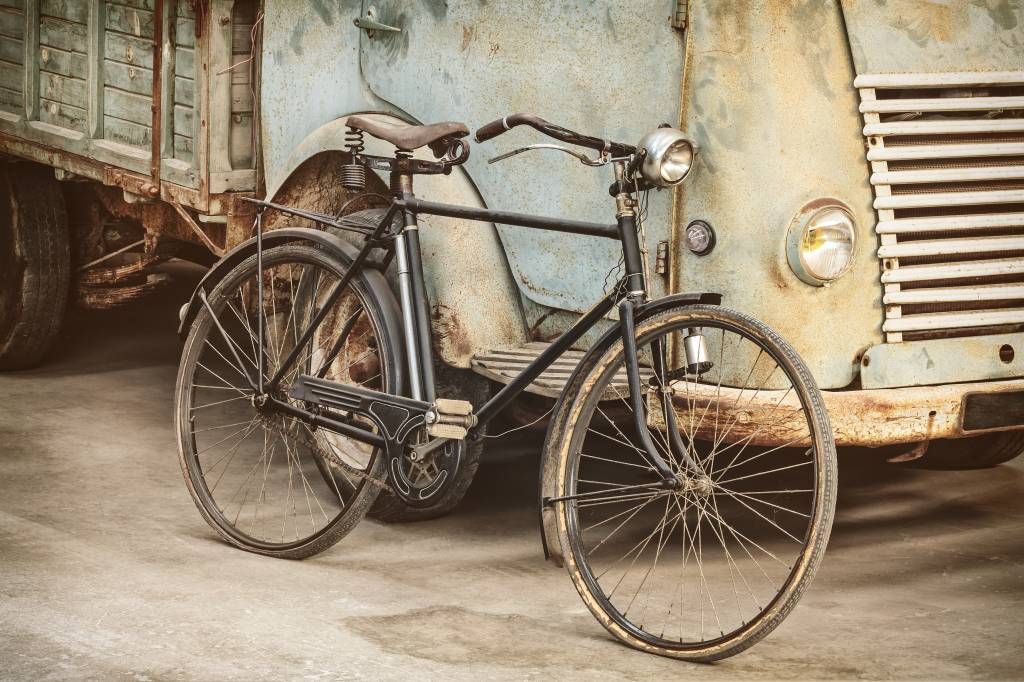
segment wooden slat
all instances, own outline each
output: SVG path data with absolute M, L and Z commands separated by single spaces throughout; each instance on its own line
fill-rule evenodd
M 879 209 L 898 209 L 932 207 L 981 205 L 986 204 L 1017 203 L 1024 202 L 1024 190 L 995 190 L 991 191 L 978 191 L 919 193 L 875 197 L 874 208 Z
M 140 38 L 147 38 L 152 39 L 154 35 L 154 17 L 153 12 L 118 5 L 108 4 L 106 11 L 106 27 L 108 31 L 121 33 Z
M 870 179 L 871 185 L 889 185 L 935 183 L 1013 180 L 1024 178 L 1024 165 L 1007 165 L 1005 166 L 979 166 L 891 171 L 871 173 Z
M 51 47 L 41 47 L 39 51 L 39 66 L 43 70 L 62 75 L 82 79 L 86 79 L 88 75 L 88 58 L 84 53 L 61 50 Z
M 965 302 L 1024 299 L 1024 284 L 999 284 L 993 285 L 954 287 L 907 289 L 884 294 L 882 303 L 903 305 L 916 304 Z
M 915 112 L 980 111 L 991 110 L 1024 109 L 1024 97 L 1018 96 L 1009 97 L 939 97 L 923 99 L 913 98 L 876 99 L 861 102 L 859 109 L 863 113 L 867 112 L 882 113 Z
M 22 40 L 8 37 L 3 37 L 0 41 L 0 60 L 13 64 L 20 65 L 24 63 L 24 45 Z
M 955 231 L 977 229 L 1024 227 L 1024 213 L 1004 213 L 1000 214 L 961 215 L 920 218 L 908 218 L 880 221 L 875 228 L 879 234 L 907 234 L 929 232 Z
M 966 72 L 942 72 L 924 73 L 866 74 L 858 75 L 854 81 L 854 88 L 874 88 L 878 89 L 897 88 L 914 88 L 947 87 L 969 85 L 1010 85 L 1024 82 L 1024 71 L 970 71 Z
M 153 47 L 152 42 L 115 32 L 111 32 L 106 34 L 105 45 L 105 58 L 116 61 L 152 69 L 153 63 Z
M 64 50 L 85 53 L 87 41 L 87 27 L 83 24 L 78 24 L 42 16 L 39 26 L 39 44 Z
M 152 117 L 151 98 L 145 96 L 129 93 L 109 87 L 105 89 L 105 114 L 143 125 L 151 125 Z
M 882 283 L 916 282 L 977 277 L 1012 275 L 1024 273 L 1024 258 L 1006 258 L 1002 259 L 971 261 L 957 263 L 901 266 L 897 268 L 883 272 L 881 278 Z
M 868 150 L 867 157 L 869 161 L 920 160 L 931 159 L 947 159 L 962 158 L 1024 155 L 1024 143 L 996 142 L 990 143 L 941 144 L 935 145 L 905 145 L 876 147 Z
M 88 19 L 88 2 L 85 0 L 40 0 L 40 12 L 42 15 L 54 17 L 81 24 L 85 24 Z
M 902 242 L 890 245 L 883 245 L 878 248 L 877 256 L 881 258 L 896 258 L 964 254 L 1009 251 L 1024 251 L 1024 236 L 996 236 L 994 237 L 985 237 L 925 240 Z
M 82 132 L 86 130 L 87 117 L 84 109 L 67 104 L 63 104 L 40 97 L 39 112 L 39 120 L 46 123 Z
M 87 107 L 86 92 L 86 80 L 71 78 L 40 71 L 40 97 L 62 103 L 70 104 L 83 109 Z
M 143 67 L 130 65 L 104 59 L 104 81 L 107 86 L 116 88 L 124 91 L 147 96 L 151 96 L 153 87 L 152 70 Z
M 889 135 L 929 135 L 1008 132 L 1024 132 L 1024 117 L 1015 119 L 991 119 L 899 121 L 883 122 L 865 125 L 863 131 L 864 136 Z
M 906 315 L 898 319 L 887 319 L 883 324 L 883 331 L 898 331 L 902 332 L 981 327 L 1024 323 L 1024 309 L 1013 309 L 1009 310 L 991 310 L 925 314 L 917 315 Z

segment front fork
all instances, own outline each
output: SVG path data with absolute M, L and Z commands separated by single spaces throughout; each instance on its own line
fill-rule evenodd
M 703 477 L 701 466 L 691 457 L 690 449 L 681 437 L 672 401 L 672 392 L 668 382 L 666 351 L 663 340 L 655 340 L 651 345 L 652 362 L 662 411 L 664 415 L 669 449 L 676 460 L 683 465 L 678 473 L 661 455 L 650 434 L 646 419 L 647 409 L 645 402 L 646 392 L 641 383 L 636 338 L 635 315 L 635 304 L 633 298 L 625 298 L 618 306 L 620 325 L 624 350 L 624 358 L 631 403 L 634 416 L 634 424 L 644 450 L 652 464 L 662 476 L 665 487 L 680 487 L 688 477 Z
M 646 421 L 645 392 L 641 384 L 636 340 L 635 315 L 636 304 L 646 302 L 648 276 L 639 238 L 635 201 L 628 193 L 620 192 L 616 197 L 616 213 L 626 275 L 625 279 L 626 295 L 617 306 L 624 349 L 624 357 L 636 429 L 646 454 L 663 479 L 663 484 L 669 487 L 679 487 L 690 477 L 702 477 L 702 470 L 690 455 L 690 449 L 681 437 L 672 403 L 672 394 L 668 384 L 667 351 L 661 339 L 652 342 L 652 358 L 662 410 L 664 414 L 669 446 L 672 455 L 685 471 L 675 472 L 660 454 L 650 435 Z M 615 165 L 616 180 L 619 187 L 626 187 L 625 165 L 618 161 Z

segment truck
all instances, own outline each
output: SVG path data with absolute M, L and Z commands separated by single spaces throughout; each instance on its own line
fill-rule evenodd
M 817 2 L 670 0 L 519 3 L 387 0 L 0 0 L 0 368 L 19 369 L 41 362 L 59 330 L 66 303 L 103 308 L 139 299 L 166 280 L 156 266 L 171 256 L 209 263 L 254 233 L 250 196 L 337 216 L 386 203 L 387 177 L 370 177 L 370 192 L 354 197 L 342 188 L 348 117 L 358 114 L 389 122 L 463 121 L 473 127 L 511 111 L 526 111 L 609 139 L 630 140 L 666 122 L 687 132 L 700 150 L 687 184 L 649 195 L 643 221 L 655 294 L 710 290 L 779 330 L 804 357 L 825 397 L 839 446 L 903 446 L 898 457 L 959 469 L 1008 462 L 1024 448 L 1024 8 L 1006 0 L 832 0 Z M 506 383 L 602 294 L 600 271 L 614 281 L 615 247 L 572 235 L 469 225 L 455 218 L 430 217 L 421 231 L 435 350 L 460 387 Z M 554 155 L 487 164 L 503 148 L 477 144 L 469 161 L 450 177 L 424 178 L 417 191 L 438 201 L 596 220 L 603 208 L 591 200 L 606 190 L 597 176 Z M 571 353 L 529 388 L 542 401 L 557 396 L 578 354 Z M 510 148 L 530 140 L 518 129 L 501 138 Z M 297 223 L 270 211 L 264 228 Z

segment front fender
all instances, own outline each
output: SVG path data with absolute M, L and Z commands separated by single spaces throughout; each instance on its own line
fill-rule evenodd
M 539 508 L 541 537 L 545 558 L 560 566 L 564 565 L 558 536 L 555 515 L 552 510 L 544 505 L 544 500 L 555 495 L 558 472 L 557 457 L 552 455 L 551 440 L 563 435 L 566 425 L 568 399 L 577 392 L 584 377 L 595 360 L 620 338 L 620 328 L 615 324 L 587 351 L 572 373 L 554 407 L 545 438 L 539 480 Z M 702 304 L 721 305 L 722 295 L 715 293 L 682 293 L 656 299 L 638 307 L 635 313 L 637 325 L 649 317 L 673 306 Z

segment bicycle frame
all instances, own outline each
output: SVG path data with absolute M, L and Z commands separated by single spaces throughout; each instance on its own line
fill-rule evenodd
M 314 425 L 378 447 L 385 444 L 380 434 L 306 411 L 274 396 L 282 378 L 290 371 L 300 352 L 354 276 L 365 266 L 372 249 L 386 247 L 397 259 L 401 311 L 412 400 L 369 391 L 385 403 L 391 396 L 406 406 L 430 404 L 435 398 L 431 333 L 418 234 L 418 215 L 433 215 L 619 240 L 622 246 L 625 275 L 616 287 L 562 334 L 517 376 L 474 412 L 478 423 L 469 430 L 468 438 L 478 438 L 479 430 L 512 402 L 564 352 L 575 344 L 614 308 L 618 308 L 620 329 L 625 350 L 625 364 L 637 431 L 646 450 L 667 487 L 680 485 L 676 473 L 655 447 L 643 421 L 645 413 L 635 338 L 635 314 L 637 307 L 647 301 L 646 279 L 637 229 L 635 203 L 624 191 L 616 196 L 616 224 L 602 224 L 432 202 L 416 198 L 412 191 L 412 174 L 395 173 L 392 182 L 395 198 L 375 230 L 357 229 L 366 239 L 345 275 L 336 284 L 273 376 L 264 383 L 262 367 L 254 388 L 269 407 L 303 419 Z M 699 472 L 677 427 L 669 393 L 661 391 L 672 453 L 692 472 Z M 262 238 L 262 210 L 270 208 L 346 229 L 354 228 L 324 216 L 258 200 L 261 207 L 257 220 L 257 240 Z M 654 372 L 662 380 L 667 373 L 664 348 L 654 348 Z M 613 161 L 620 188 L 625 162 Z M 403 228 L 392 233 L 388 230 L 400 213 L 403 218 Z M 340 344 L 329 355 L 323 366 L 328 367 Z M 257 306 L 261 331 L 264 323 L 261 306 Z

